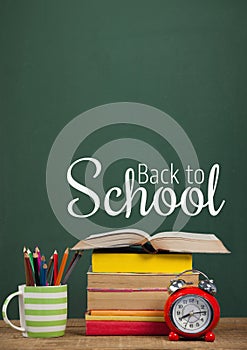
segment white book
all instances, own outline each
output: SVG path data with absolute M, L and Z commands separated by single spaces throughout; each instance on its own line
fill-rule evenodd
M 90 235 L 85 239 L 78 242 L 72 249 L 73 250 L 100 249 L 98 248 L 117 248 L 135 246 L 144 246 L 148 241 L 156 251 L 184 252 L 191 253 L 231 253 L 214 234 L 212 234 L 181 232 L 161 232 L 151 236 L 147 232 L 136 229 L 122 229 L 103 233 Z

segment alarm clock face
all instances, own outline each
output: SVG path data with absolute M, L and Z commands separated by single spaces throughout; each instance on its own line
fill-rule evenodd
M 213 318 L 213 314 L 212 309 L 210 305 L 207 300 L 202 297 L 195 294 L 189 294 L 180 297 L 176 300 L 172 306 L 171 311 L 171 318 L 173 323 L 177 329 L 185 333 L 191 333 L 189 334 L 197 333 L 201 332 L 207 328 L 211 322 Z

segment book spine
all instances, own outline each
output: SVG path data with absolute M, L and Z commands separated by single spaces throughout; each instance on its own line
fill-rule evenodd
M 86 322 L 87 320 L 100 321 L 129 321 L 134 322 L 132 321 L 151 322 L 164 322 L 164 312 L 162 316 L 113 316 L 107 315 L 109 316 L 93 316 L 95 315 L 86 314 L 85 316 Z
M 96 273 L 88 272 L 88 288 L 91 289 L 106 289 L 104 288 L 117 289 L 127 288 L 134 289 L 145 289 L 150 288 L 154 289 L 167 287 L 170 283 L 170 281 L 177 277 L 173 274 L 163 274 L 165 275 L 157 274 L 141 274 L 135 273 L 131 274 L 123 273 Z M 195 273 L 196 274 L 186 274 L 184 278 L 188 283 L 198 284 L 199 275 Z
M 171 273 L 175 274 L 188 269 L 192 269 L 192 254 L 180 254 L 182 253 L 174 254 L 137 254 L 127 253 L 119 254 L 97 253 L 93 252 L 92 257 L 92 271 L 95 273 L 109 272 L 110 273 L 127 273 L 131 272 L 136 273 L 162 273 L 167 274 Z
M 89 314 L 92 316 L 137 316 L 156 317 L 164 317 L 164 310 L 113 310 L 109 309 L 107 310 L 91 310 Z
M 169 329 L 165 322 L 149 322 L 127 321 L 95 321 L 88 320 L 86 323 L 86 335 L 127 335 L 169 335 Z
M 111 293 L 124 293 L 122 292 L 129 293 L 134 293 L 139 292 L 137 293 L 146 292 L 166 292 L 169 290 L 166 288 L 145 288 L 131 289 L 123 288 L 119 289 L 105 288 L 106 289 L 98 288 L 87 288 L 87 291 L 90 292 L 94 292 Z
M 124 292 L 120 291 L 116 292 L 96 292 L 88 291 L 88 310 L 106 309 L 125 310 L 123 309 L 131 310 L 135 309 L 140 310 L 162 310 L 166 301 L 168 297 L 168 291 L 156 291 L 148 292 L 144 291 L 128 292 Z

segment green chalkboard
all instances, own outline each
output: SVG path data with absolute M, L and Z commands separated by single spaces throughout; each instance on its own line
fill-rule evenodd
M 46 190 L 46 165 L 52 145 L 60 131 L 76 116 L 94 107 L 109 103 L 125 101 L 149 105 L 168 113 L 186 132 L 195 147 L 201 167 L 207 171 L 216 163 L 220 163 L 221 171 L 217 194 L 217 201 L 224 199 L 226 203 L 219 215 L 213 217 L 206 211 L 190 219 L 183 230 L 197 232 L 215 232 L 232 252 L 228 255 L 195 255 L 193 264 L 215 279 L 218 289 L 218 298 L 223 316 L 247 316 L 246 303 L 242 293 L 247 288 L 245 279 L 247 239 L 246 232 L 246 131 L 247 123 L 246 92 L 247 29 L 246 20 L 247 2 L 230 0 L 202 1 L 195 0 L 181 1 L 112 1 L 12 1 L 2 0 L 0 4 L 1 84 L 1 177 L 0 264 L 1 274 L 0 303 L 24 281 L 22 249 L 24 245 L 32 248 L 39 245 L 48 258 L 56 248 L 61 254 L 67 246 L 72 247 L 77 241 L 59 222 L 51 209 Z M 90 252 L 86 252 L 72 275 L 69 285 L 69 317 L 83 317 L 86 307 L 86 273 L 90 264 Z M 121 130 L 107 129 L 104 137 L 111 138 L 114 134 L 121 138 Z M 129 130 L 129 135 L 139 133 L 144 138 L 149 136 L 138 126 Z M 18 318 L 17 306 L 13 303 L 9 312 L 10 318 Z M 158 228 L 166 231 L 171 228 L 171 218 Z M 106 142 L 103 136 L 95 134 L 95 142 Z M 167 150 L 169 159 L 178 162 L 173 156 L 172 150 Z M 86 140 L 89 153 L 95 145 Z M 155 147 L 159 149 L 159 139 L 151 135 L 156 143 Z M 118 170 L 117 165 L 111 169 L 112 174 Z M 81 153 L 78 147 L 75 159 Z M 99 214 L 98 223 L 103 220 Z

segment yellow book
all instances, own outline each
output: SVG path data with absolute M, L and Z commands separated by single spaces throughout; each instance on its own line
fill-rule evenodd
M 97 251 L 93 251 L 92 258 L 92 271 L 94 272 L 123 273 L 127 272 L 140 273 L 164 273 L 169 274 L 171 273 L 176 274 L 188 269 L 192 269 L 192 254 L 172 253 L 160 253 L 154 254 L 144 253 L 136 252 L 138 253 L 129 252 L 125 253 L 121 252 L 109 252 L 99 251 L 95 250 Z
M 101 321 L 132 321 L 151 322 L 165 322 L 164 319 L 164 314 L 161 316 L 131 316 L 129 315 L 125 316 L 119 315 L 121 316 L 115 315 L 103 315 L 105 316 L 97 315 L 91 315 L 89 311 L 85 314 L 85 318 L 86 320 Z
M 91 310 L 86 314 L 90 314 L 92 316 L 136 316 L 155 317 L 164 317 L 164 310 L 115 310 L 110 309 L 106 310 Z

